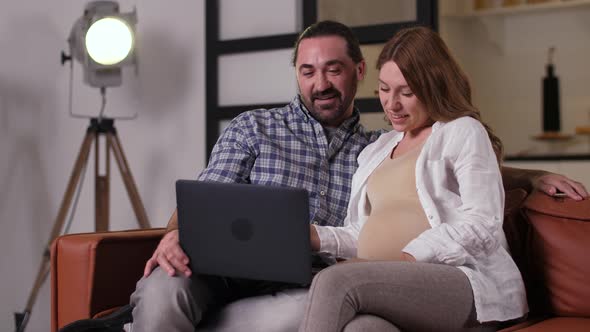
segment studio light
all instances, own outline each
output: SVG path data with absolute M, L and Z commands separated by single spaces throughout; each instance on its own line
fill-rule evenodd
M 25 308 L 22 312 L 15 312 L 14 316 L 17 332 L 24 332 L 38 293 L 50 270 L 50 245 L 64 230 L 66 234 L 73 219 L 87 166 L 91 148 L 95 147 L 95 231 L 105 231 L 109 230 L 110 190 L 110 157 L 114 156 L 140 227 L 150 228 L 148 218 L 119 139 L 114 123 L 115 119 L 130 120 L 135 118 L 137 113 L 130 117 L 104 117 L 107 87 L 114 87 L 122 85 L 122 66 L 133 65 L 137 70 L 135 28 L 137 21 L 136 11 L 128 13 L 120 13 L 118 3 L 111 1 L 94 1 L 86 4 L 82 16 L 74 22 L 68 40 L 70 54 L 61 53 L 61 65 L 70 60 L 69 107 L 70 115 L 79 118 L 88 118 L 90 122 L 78 154 L 47 244 L 44 250 L 40 267 Z M 72 59 L 77 60 L 82 65 L 84 82 L 92 87 L 99 88 L 102 99 L 100 110 L 97 116 L 78 115 L 73 113 L 72 106 L 74 68 Z
M 135 35 L 135 28 L 137 21 L 136 11 L 128 13 L 120 13 L 118 3 L 111 1 L 96 1 L 86 4 L 83 15 L 73 25 L 68 41 L 70 48 L 70 53 L 83 67 L 85 84 L 95 87 L 110 87 L 122 85 L 122 67 L 128 65 L 136 66 L 135 50 L 136 46 Z

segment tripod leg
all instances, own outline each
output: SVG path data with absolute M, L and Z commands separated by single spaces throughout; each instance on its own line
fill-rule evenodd
M 50 235 L 48 243 L 44 251 L 41 264 L 32 289 L 28 299 L 24 313 L 16 313 L 15 317 L 17 325 L 17 331 L 24 331 L 27 322 L 38 293 L 48 274 L 50 269 L 50 253 L 49 248 L 54 239 L 59 236 L 64 225 L 66 216 L 70 206 L 77 185 L 82 171 L 87 162 L 91 145 L 94 139 L 94 132 L 88 131 L 85 136 L 69 179 L 68 184 Z
M 107 140 L 112 149 L 129 196 L 139 224 L 141 228 L 151 228 L 145 209 L 134 181 L 129 167 L 121 146 L 119 139 L 116 133 L 109 133 L 107 135 Z
M 110 211 L 109 207 L 110 203 L 109 201 L 110 181 L 110 153 L 109 155 L 110 144 L 108 138 L 106 141 L 106 148 L 104 149 L 105 159 L 105 165 L 104 174 L 101 174 L 100 159 L 101 147 L 99 142 L 101 133 L 97 132 L 96 134 L 95 151 L 95 229 L 97 232 L 108 231 L 109 227 L 109 219 Z
M 37 275 L 24 312 L 20 313 L 15 313 L 16 329 L 17 332 L 23 332 L 27 324 L 35 301 L 39 291 L 48 275 L 50 271 L 50 261 L 49 252 L 50 251 L 46 250 L 43 255 L 41 264 Z

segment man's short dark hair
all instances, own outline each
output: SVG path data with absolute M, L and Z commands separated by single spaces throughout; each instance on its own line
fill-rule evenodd
M 358 40 L 349 27 L 341 23 L 327 20 L 315 23 L 306 28 L 299 36 L 295 44 L 295 45 L 292 57 L 292 65 L 295 66 L 297 59 L 299 45 L 302 40 L 310 38 L 325 36 L 338 36 L 344 38 L 347 44 L 347 55 L 356 63 L 363 61 L 363 57 Z

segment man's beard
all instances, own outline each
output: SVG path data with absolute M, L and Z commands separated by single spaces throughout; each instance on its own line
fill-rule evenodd
M 303 98 L 305 106 L 314 118 L 323 125 L 332 127 L 337 126 L 343 121 L 347 111 L 351 104 L 356 93 L 356 80 L 355 78 L 354 88 L 349 91 L 348 98 L 344 100 L 341 92 L 333 87 L 320 92 L 316 92 L 312 94 L 310 100 L 306 100 Z M 326 96 L 330 96 L 334 98 L 333 104 L 327 105 L 320 105 L 316 106 L 314 102 L 318 99 L 321 99 Z M 334 110 L 334 104 L 337 104 L 335 108 Z

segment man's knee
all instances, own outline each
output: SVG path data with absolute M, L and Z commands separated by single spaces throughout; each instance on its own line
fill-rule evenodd
M 162 268 L 156 268 L 149 276 L 141 279 L 137 284 L 136 290 L 131 296 L 131 303 L 134 307 L 133 311 L 134 329 L 147 330 L 147 326 L 178 331 L 193 330 L 195 325 L 199 323 L 207 306 L 210 296 L 209 292 L 204 285 L 199 287 L 200 282 L 183 276 L 169 277 Z M 174 326 L 176 328 L 168 328 Z
M 137 284 L 136 291 L 132 294 L 131 299 L 132 304 L 137 301 L 160 302 L 169 300 L 172 301 L 179 297 L 186 297 L 192 290 L 192 280 L 183 276 L 177 276 L 171 277 L 162 269 L 158 267 L 147 277 L 143 277 Z
M 213 316 L 212 319 L 207 318 L 207 325 L 198 328 L 196 332 L 213 331 L 219 332 L 246 331 L 258 331 L 293 332 L 297 331 L 302 320 L 305 303 L 307 296 L 307 289 L 291 289 L 278 292 L 273 295 L 269 294 L 241 299 L 228 304 Z

